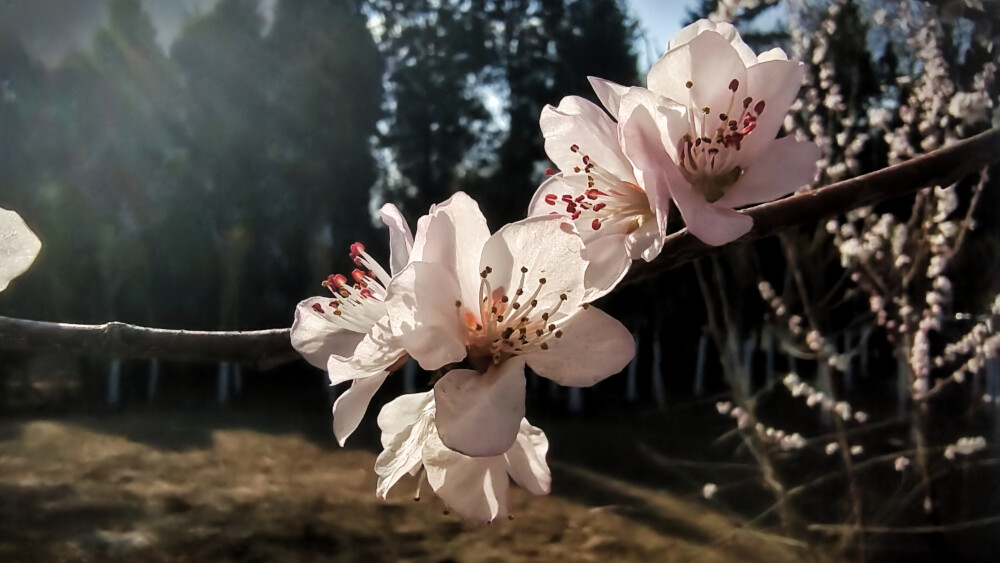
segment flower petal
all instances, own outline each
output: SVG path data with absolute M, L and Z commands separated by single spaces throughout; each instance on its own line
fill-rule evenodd
M 479 284 L 478 266 L 483 246 L 490 236 L 490 231 L 477 203 L 464 192 L 458 192 L 441 204 L 432 206 L 429 215 L 419 221 L 410 258 L 413 261 L 420 261 L 439 264 L 452 273 L 460 287 L 462 301 L 475 302 L 478 296 Z
M 536 310 L 550 309 L 563 299 L 562 308 L 572 308 L 582 302 L 584 291 L 584 279 L 587 263 L 583 256 L 583 242 L 569 221 L 565 217 L 546 215 L 526 219 L 506 225 L 491 237 L 483 247 L 482 256 L 477 272 L 492 269 L 487 278 L 494 291 L 503 288 L 513 301 L 517 301 L 513 290 L 522 286 L 525 294 L 537 300 Z M 521 297 L 521 305 L 525 304 L 527 297 Z
M 736 240 L 751 230 L 753 226 L 753 218 L 723 206 L 708 203 L 702 194 L 694 189 L 681 175 L 674 164 L 670 162 L 665 164 L 671 184 L 671 193 L 689 232 L 703 242 L 713 246 L 720 246 Z
M 798 141 L 792 136 L 787 136 L 773 142 L 768 148 L 739 179 L 737 183 L 729 188 L 724 196 L 716 202 L 716 205 L 733 208 L 770 201 L 780 198 L 808 184 L 814 179 L 821 154 L 819 147 L 814 143 L 807 141 Z
M 587 76 L 588 80 L 598 98 L 606 109 L 613 119 L 618 120 L 618 114 L 621 98 L 630 88 L 611 81 L 591 76 Z
M 548 339 L 548 350 L 537 350 L 522 356 L 532 370 L 541 375 L 565 386 L 587 387 L 621 371 L 635 355 L 635 344 L 631 334 L 619 321 L 592 306 L 577 312 L 572 319 L 560 328 L 562 337 Z
M 355 379 L 350 387 L 337 398 L 332 409 L 334 434 L 339 444 L 343 447 L 346 440 L 358 427 L 372 398 L 388 376 L 388 372 L 383 373 L 372 377 Z
M 508 500 L 509 480 L 506 470 L 506 462 L 504 456 L 476 457 L 469 457 L 449 449 L 440 439 L 437 434 L 432 434 L 425 443 L 423 449 L 424 465 L 427 471 L 427 479 L 432 488 L 451 510 L 466 518 L 486 522 L 490 522 L 508 513 Z
M 460 361 L 466 357 L 466 330 L 456 308 L 456 301 L 462 300 L 461 290 L 453 272 L 442 265 L 422 262 L 412 262 L 397 275 L 387 289 L 386 306 L 393 333 L 398 337 L 401 346 L 426 370 L 435 370 L 447 364 Z
M 415 424 L 418 419 L 424 412 L 433 413 L 433 390 L 428 392 L 405 394 L 399 396 L 383 406 L 377 417 L 377 422 L 382 434 L 382 446 L 387 448 L 395 435 L 405 431 L 409 427 Z
M 376 459 L 375 470 L 378 477 L 376 492 L 379 497 L 385 499 L 389 490 L 403 475 L 416 469 L 422 462 L 423 446 L 433 431 L 432 401 L 431 392 L 427 393 L 404 395 L 392 401 L 384 406 L 378 417 L 379 425 L 382 429 L 382 441 L 384 449 Z
M 41 243 L 37 236 L 30 230 L 20 215 L 13 211 L 0 208 L 0 291 L 4 290 L 12 280 L 25 272 L 33 262 L 41 248 Z
M 551 490 L 551 472 L 546 462 L 545 457 L 549 446 L 547 438 L 542 430 L 529 424 L 526 419 L 522 419 L 518 435 L 514 444 L 505 455 L 507 466 L 506 470 L 517 483 L 534 495 L 547 495 Z
M 754 64 L 759 60 L 755 55 L 752 49 L 744 42 L 735 26 L 727 22 L 716 22 L 706 19 L 700 19 L 679 31 L 668 43 L 668 50 L 689 42 L 698 35 L 707 32 L 720 34 L 735 49 L 746 66 Z
M 632 260 L 629 255 L 626 243 L 626 234 L 614 234 L 609 236 L 592 238 L 585 247 L 583 254 L 588 261 L 584 283 L 586 292 L 583 299 L 586 302 L 591 302 L 609 293 L 626 275 L 631 265 Z
M 380 216 L 383 223 L 388 227 L 390 235 L 390 272 L 393 276 L 403 269 L 408 262 L 413 243 L 413 237 L 405 219 L 397 207 L 392 204 L 384 204 L 380 210 Z
M 491 365 L 485 374 L 466 369 L 451 370 L 434 385 L 434 394 L 437 410 L 436 423 L 442 442 L 449 448 L 470 456 L 492 456 L 504 454 L 515 441 L 525 406 L 525 391 L 524 362 L 519 358 L 513 358 L 498 365 Z
M 405 353 L 389 332 L 388 319 L 384 319 L 375 325 L 369 333 L 365 334 L 361 341 L 349 356 L 334 354 L 330 354 L 326 367 L 331 385 L 335 385 L 348 381 L 376 376 L 385 372 L 397 362 Z
M 620 128 L 621 143 L 634 166 L 639 170 L 650 207 L 654 212 L 656 219 L 658 232 L 661 237 L 665 237 L 670 198 L 669 183 L 666 176 L 663 163 L 671 158 L 665 152 L 660 129 L 646 105 L 637 105 Z
M 634 175 L 631 166 L 621 153 L 617 140 L 616 125 L 600 107 L 582 98 L 575 96 L 570 96 L 562 99 L 558 107 L 547 106 L 542 110 L 540 118 L 540 127 L 545 140 L 545 152 L 562 172 L 572 172 L 575 168 L 583 166 L 582 158 L 585 154 L 594 162 L 624 181 L 634 181 Z M 575 146 L 577 151 L 571 150 Z
M 302 301 L 296 306 L 295 317 L 290 333 L 292 346 L 311 364 L 326 371 L 329 359 L 332 354 L 350 356 L 363 338 L 364 334 L 336 326 L 313 308 L 316 304 L 323 308 L 327 307 L 333 297 L 313 297 Z
M 726 113 L 735 99 L 737 104 L 746 94 L 746 65 L 729 42 L 718 33 L 704 32 L 680 46 L 669 50 L 652 66 L 647 77 L 647 87 L 658 95 L 668 98 L 690 108 L 709 108 L 711 114 Z M 729 88 L 735 78 L 737 88 L 735 92 Z M 690 81 L 691 87 L 686 86 Z
M 753 97 L 755 103 L 761 100 L 765 101 L 764 111 L 758 116 L 754 131 L 745 137 L 740 153 L 740 164 L 745 170 L 753 167 L 754 163 L 774 140 L 784 122 L 785 117 L 799 90 L 805 73 L 805 66 L 801 62 L 784 60 L 771 60 L 753 66 L 747 69 L 748 95 Z

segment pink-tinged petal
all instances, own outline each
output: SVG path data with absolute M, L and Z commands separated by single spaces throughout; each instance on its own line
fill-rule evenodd
M 715 205 L 733 208 L 771 201 L 782 197 L 812 182 L 815 176 L 821 152 L 818 146 L 812 142 L 796 140 L 793 136 L 787 136 L 773 142 L 768 148 L 724 195 Z
M 788 59 L 787 54 L 780 48 L 773 48 L 764 52 L 757 56 L 757 63 L 761 63 L 769 61 L 787 61 Z
M 432 434 L 425 443 L 423 449 L 424 465 L 426 469 L 428 482 L 436 493 L 451 510 L 463 517 L 482 522 L 491 522 L 497 518 L 508 514 L 508 500 L 509 480 L 506 470 L 506 463 L 503 456 L 480 457 L 468 457 L 446 447 L 436 434 Z
M 783 124 L 788 110 L 798 94 L 805 72 L 805 67 L 800 61 L 772 60 L 755 65 L 747 70 L 748 96 L 752 96 L 755 104 L 762 100 L 766 103 L 763 111 L 757 119 L 756 126 L 753 132 L 745 137 L 740 153 L 740 166 L 748 170 L 773 141 Z
M 378 421 L 382 431 L 382 441 L 384 449 L 376 459 L 375 468 L 378 479 L 376 490 L 377 495 L 384 499 L 391 488 L 402 476 L 413 471 L 419 467 L 422 461 L 423 447 L 427 440 L 433 433 L 433 410 L 431 392 L 427 393 L 404 395 L 385 405 L 379 415 Z
M 569 221 L 562 217 L 548 215 L 528 218 L 505 226 L 492 236 L 483 248 L 482 259 L 476 272 L 492 269 L 486 278 L 494 292 L 503 287 L 512 301 L 518 301 L 513 292 L 521 286 L 525 294 L 520 299 L 521 306 L 527 304 L 530 295 L 537 301 L 536 310 L 548 310 L 565 297 L 562 307 L 574 307 L 582 302 L 584 279 L 587 263 L 582 256 L 583 242 Z
M 618 132 L 619 144 L 621 139 L 621 125 L 627 122 L 635 110 L 640 107 L 645 108 L 648 113 L 655 115 L 661 106 L 674 107 L 680 108 L 684 107 L 671 100 L 663 97 L 646 88 L 636 87 L 631 87 L 621 97 L 619 109 L 619 128 Z
M 634 340 L 630 332 L 616 319 L 593 307 L 579 310 L 561 329 L 562 337 L 548 339 L 548 350 L 537 349 L 523 356 L 529 367 L 538 374 L 565 386 L 587 387 L 621 371 L 631 360 L 635 352 Z
M 665 236 L 670 197 L 669 184 L 664 168 L 664 162 L 671 159 L 664 150 L 660 129 L 646 106 L 642 105 L 636 107 L 629 117 L 620 127 L 621 143 L 634 166 L 641 171 L 642 180 L 649 204 L 656 218 L 657 228 L 661 237 Z
M 660 132 L 660 137 L 665 151 L 674 162 L 678 162 L 678 145 L 683 138 L 690 133 L 690 120 L 688 116 L 689 109 L 673 102 L 668 100 L 667 102 L 659 105 L 655 110 L 650 112 Z
M 390 271 L 392 275 L 397 274 L 408 262 L 413 243 L 413 237 L 405 219 L 395 205 L 385 203 L 380 210 L 380 216 L 382 221 L 390 231 Z
M 497 365 L 493 365 L 484 373 L 466 369 L 451 370 L 434 385 L 434 395 L 437 409 L 436 422 L 442 442 L 449 448 L 464 454 L 477 457 L 501 455 L 509 449 L 515 440 L 525 408 L 525 389 L 524 362 L 516 357 Z
M 9 285 L 10 281 L 24 273 L 34 261 L 41 248 L 41 243 L 37 236 L 31 231 L 20 215 L 13 211 L 0 208 L 0 292 Z
M 529 424 L 526 419 L 522 419 L 518 435 L 514 445 L 505 455 L 507 466 L 506 470 L 519 485 L 535 495 L 547 495 L 551 490 L 551 472 L 545 460 L 549 445 L 547 438 L 542 430 Z
M 609 293 L 626 275 L 631 265 L 632 260 L 629 255 L 626 243 L 626 234 L 614 234 L 613 235 L 593 238 L 588 242 L 584 250 L 584 256 L 588 261 L 584 282 L 586 291 L 583 300 L 587 302 L 593 301 Z
M 381 442 L 384 448 L 389 446 L 394 436 L 404 431 L 415 424 L 420 417 L 426 414 L 431 415 L 434 409 L 433 404 L 433 391 L 401 395 L 384 405 L 377 418 L 378 425 L 382 433 Z
M 334 434 L 339 444 L 343 446 L 347 438 L 356 430 L 362 419 L 372 398 L 388 376 L 389 372 L 384 372 L 380 375 L 366 378 L 355 379 L 350 387 L 336 399 L 332 409 Z
M 313 309 L 317 306 L 326 311 L 333 297 L 313 297 L 300 302 L 296 308 L 294 321 L 290 333 L 292 346 L 298 352 L 311 364 L 325 370 L 330 356 L 336 354 L 343 356 L 350 356 L 363 338 L 364 334 L 336 326 L 322 314 Z
M 630 88 L 611 81 L 592 76 L 588 76 L 588 80 L 597 96 L 612 118 L 618 120 L 618 114 L 621 98 Z
M 432 206 L 426 221 L 422 218 L 418 223 L 413 249 L 410 257 L 411 261 L 419 261 L 438 264 L 451 272 L 461 288 L 461 299 L 466 302 L 475 302 L 478 296 L 479 284 L 478 266 L 483 246 L 490 236 L 490 231 L 477 203 L 464 192 L 457 192 L 444 203 Z
M 629 255 L 632 260 L 637 260 L 641 259 L 649 262 L 656 258 L 662 250 L 665 238 L 662 231 L 655 222 L 647 222 L 637 230 L 629 234 L 626 239 L 626 246 L 629 252 Z
M 344 382 L 362 378 L 372 377 L 388 370 L 404 353 L 398 342 L 393 338 L 388 326 L 388 319 L 383 318 L 380 322 L 373 326 L 371 330 L 365 334 L 353 351 L 348 355 L 330 354 L 326 366 L 331 385 L 337 385 Z
M 668 50 L 689 42 L 701 33 L 712 32 L 719 34 L 737 51 L 746 66 L 754 65 L 758 60 L 749 46 L 744 43 L 737 29 L 731 24 L 727 22 L 716 22 L 706 19 L 701 19 L 680 30 L 668 44 Z
M 460 361 L 466 357 L 466 331 L 456 303 L 462 299 L 461 290 L 453 272 L 442 265 L 422 262 L 412 262 L 395 276 L 387 289 L 386 306 L 393 334 L 397 335 L 400 345 L 426 370 L 435 370 L 447 364 Z
M 671 193 L 689 232 L 704 243 L 714 246 L 720 246 L 736 240 L 751 230 L 753 226 L 753 219 L 748 216 L 723 206 L 708 203 L 702 194 L 694 189 L 681 175 L 676 166 L 672 162 L 665 165 L 671 185 Z
M 709 107 L 711 115 L 729 112 L 731 104 L 738 106 L 746 93 L 746 66 L 730 43 L 717 33 L 707 32 L 699 35 L 688 42 L 667 52 L 652 66 L 647 78 L 647 87 L 657 94 L 675 101 L 685 106 L 699 109 Z M 729 90 L 735 79 L 736 92 Z
M 540 127 L 545 140 L 545 152 L 561 171 L 569 173 L 585 165 L 582 160 L 585 154 L 591 160 L 623 180 L 632 181 L 634 178 L 631 166 L 622 154 L 617 142 L 616 126 L 607 113 L 595 104 L 576 96 L 570 96 L 562 99 L 558 107 L 547 106 L 542 110 L 540 118 Z

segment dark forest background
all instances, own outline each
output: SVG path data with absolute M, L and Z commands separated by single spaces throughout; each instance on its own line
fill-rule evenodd
M 168 328 L 249 329 L 289 326 L 296 302 L 323 290 L 318 284 L 330 273 L 349 270 L 348 245 L 358 239 L 384 259 L 386 236 L 371 219 L 381 202 L 397 203 L 413 225 L 428 206 L 464 189 L 479 201 L 493 229 L 521 217 L 547 166 L 537 121 L 541 108 L 571 94 L 594 98 L 585 77 L 591 74 L 625 84 L 641 84 L 636 58 L 637 26 L 621 0 L 280 0 L 269 23 L 255 0 L 221 0 L 212 11 L 189 20 L 167 53 L 156 43 L 154 27 L 138 0 L 108 0 L 105 23 L 86 48 L 51 68 L 32 58 L 0 19 L 0 206 L 18 211 L 44 242 L 35 266 L 0 296 L 4 315 L 52 321 L 92 323 L 114 320 Z M 831 19 L 839 26 L 821 58 L 837 62 L 838 74 L 817 79 L 820 60 L 806 51 L 812 89 L 838 86 L 845 107 L 797 107 L 790 123 L 808 132 L 810 115 L 831 125 L 822 134 L 856 136 L 876 129 L 865 117 L 873 106 L 883 106 L 896 124 L 915 87 L 896 79 L 924 72 L 906 37 L 871 23 L 865 15 L 886 2 L 867 0 L 828 15 L 828 1 L 801 4 L 797 37 L 770 1 L 735 14 L 747 40 L 759 51 L 778 45 L 787 48 Z M 689 266 L 613 295 L 603 305 L 638 333 L 642 373 L 670 362 L 668 385 L 689 390 L 706 314 L 694 272 Z M 995 34 L 996 2 L 983 9 L 940 20 L 948 76 L 959 86 L 973 88 L 974 75 L 994 56 L 979 33 Z M 748 333 L 759 326 L 766 310 L 755 289 L 756 277 L 781 278 L 784 267 L 775 240 L 722 255 L 734 277 L 730 294 Z M 890 164 L 890 148 L 880 135 L 870 135 L 848 173 L 859 174 Z M 958 310 L 981 308 L 997 286 L 989 275 L 969 279 L 970 291 L 956 291 Z M 864 300 L 841 290 L 835 302 L 841 325 L 868 311 Z M 843 275 L 828 247 L 815 255 L 811 270 L 820 281 Z M 985 190 L 983 224 L 996 225 L 996 190 Z M 719 9 L 719 1 L 706 0 L 691 20 Z M 974 243 L 996 249 L 988 228 Z M 845 159 L 836 146 L 827 149 L 830 164 Z M 931 9 L 954 10 L 953 2 L 927 2 Z M 962 132 L 968 136 L 988 126 L 981 124 Z M 652 388 L 658 404 L 665 390 Z

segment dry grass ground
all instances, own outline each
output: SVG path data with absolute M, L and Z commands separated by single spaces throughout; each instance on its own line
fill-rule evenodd
M 171 417 L 160 415 L 127 414 L 60 420 L 7 421 L 0 423 L 0 561 L 491 561 L 737 561 L 788 562 L 830 560 L 815 551 L 744 527 L 697 499 L 680 499 L 567 464 L 558 464 L 554 495 L 535 499 L 518 488 L 512 492 L 513 518 L 487 526 L 460 522 L 430 493 L 419 503 L 411 499 L 415 481 L 402 481 L 386 503 L 374 497 L 373 452 L 325 447 L 298 434 L 272 434 L 243 429 L 202 430 L 201 441 L 184 438 L 201 422 L 181 414 Z M 573 499 L 597 498 L 609 501 L 591 507 Z M 588 495 L 565 494 L 587 487 Z

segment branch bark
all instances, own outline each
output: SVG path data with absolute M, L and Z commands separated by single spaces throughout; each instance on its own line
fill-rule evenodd
M 230 362 L 246 364 L 265 369 L 295 360 L 300 357 L 290 345 L 289 329 L 274 329 L 255 331 L 198 331 L 159 329 L 114 322 L 98 325 L 69 324 L 18 319 L 0 316 L 0 349 L 131 359 L 154 359 L 184 362 Z
M 734 242 L 722 247 L 713 247 L 701 242 L 685 229 L 668 236 L 659 257 L 651 263 L 635 262 L 623 284 L 638 282 L 727 247 L 742 244 L 773 235 L 792 226 L 812 223 L 893 198 L 915 192 L 926 187 L 949 185 L 976 171 L 1000 161 L 1000 129 L 993 129 L 902 163 L 890 167 L 773 202 L 758 205 L 742 211 L 754 218 L 754 227 L 750 232 Z
M 126 359 L 153 359 L 187 362 L 236 362 L 266 368 L 292 361 L 299 357 L 291 346 L 288 329 L 218 332 L 157 329 L 116 322 L 99 325 L 81 325 L 35 321 L 0 317 L 0 349 L 111 357 Z M 755 219 L 752 231 L 730 245 L 742 244 L 775 234 L 788 227 L 818 221 L 929 187 L 954 183 L 968 174 L 1000 161 L 1000 129 L 993 129 L 892 167 L 773 202 L 756 206 L 742 211 Z M 659 257 L 651 263 L 636 262 L 624 283 L 633 283 L 656 275 L 727 247 L 710 247 L 683 230 L 669 236 Z

